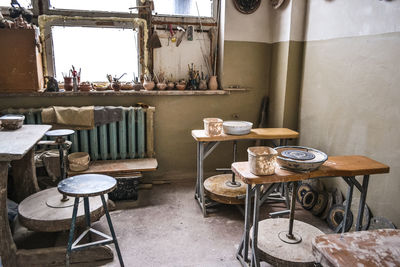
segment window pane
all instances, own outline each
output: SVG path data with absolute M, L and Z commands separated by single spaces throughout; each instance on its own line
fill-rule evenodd
M 20 0 L 18 1 L 21 6 L 27 8 L 32 8 L 31 1 L 29 0 Z M 12 7 L 11 6 L 11 0 L 0 0 L 0 6 Z M 17 6 L 16 4 L 15 6 Z
M 155 12 L 161 15 L 173 15 L 194 16 L 198 16 L 196 5 L 196 1 L 198 6 L 199 12 L 201 17 L 212 17 L 212 12 L 213 0 L 154 0 Z
M 119 77 L 124 73 L 127 73 L 121 81 L 129 81 L 133 80 L 133 73 L 138 74 L 137 39 L 137 33 L 131 29 L 109 28 L 79 27 L 70 27 L 54 26 L 52 29 L 54 58 L 55 62 L 55 72 L 57 80 L 62 82 L 63 78 L 62 72 L 66 75 L 73 64 L 76 69 L 82 68 L 81 81 L 107 81 L 106 74 Z
M 106 0 L 50 0 L 50 4 L 51 8 L 58 9 L 82 10 L 102 11 L 115 12 L 123 12 L 130 13 L 129 7 L 136 7 L 136 0 L 112 0 L 114 1 Z M 133 12 L 137 12 L 137 8 L 131 11 Z

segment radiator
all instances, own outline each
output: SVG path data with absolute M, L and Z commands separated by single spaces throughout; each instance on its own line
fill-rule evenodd
M 155 107 L 144 108 L 140 107 L 123 107 L 123 117 L 122 121 L 107 124 L 95 127 L 90 130 L 78 130 L 68 138 L 72 143 L 71 152 L 86 152 L 90 154 L 91 160 L 106 160 L 129 159 L 151 157 L 155 157 L 154 146 L 154 117 Z M 1 114 L 21 114 L 25 115 L 25 124 L 41 124 L 41 114 L 42 108 L 16 109 L 12 108 L 0 111 Z M 48 138 L 44 137 L 45 141 Z

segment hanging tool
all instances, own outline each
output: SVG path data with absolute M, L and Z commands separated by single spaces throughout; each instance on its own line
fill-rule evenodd
M 172 28 L 172 24 L 169 24 L 169 29 L 171 38 L 171 42 L 175 43 L 177 40 L 175 36 L 173 35 L 175 34 Z
M 179 32 L 180 35 L 179 36 L 176 43 L 176 47 L 178 47 L 182 41 L 183 38 L 186 33 L 185 29 L 179 26 L 177 26 L 177 28 Z
M 162 47 L 157 31 L 157 27 L 155 26 L 152 34 L 150 38 L 149 37 L 148 46 L 150 48 L 158 48 Z

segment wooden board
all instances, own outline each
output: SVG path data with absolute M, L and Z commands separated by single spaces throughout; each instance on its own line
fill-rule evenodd
M 93 174 L 98 173 L 103 174 L 107 174 L 111 176 L 119 174 L 141 172 L 151 171 L 155 171 L 158 166 L 158 161 L 154 158 L 144 158 L 142 159 L 115 160 L 98 161 L 94 161 L 90 163 L 89 169 L 81 172 L 68 171 L 68 176 L 73 176 L 79 174 Z
M 388 229 L 380 229 L 382 230 L 367 231 L 351 232 L 342 234 L 337 234 L 323 235 L 316 238 L 313 242 L 312 246 L 313 252 L 318 262 L 325 266 L 341 266 L 345 267 L 350 266 L 380 266 L 384 267 L 393 266 L 400 266 L 400 230 Z
M 0 29 L 0 56 L 1 60 L 0 69 L 0 92 L 28 92 L 42 91 L 44 87 L 44 80 L 42 68 L 42 61 L 41 56 L 36 45 L 34 29 Z
M 51 127 L 50 125 L 23 125 L 21 128 L 13 131 L 0 130 L 0 161 L 9 161 L 21 159 L 39 140 L 43 137 L 44 133 L 48 131 Z
M 352 176 L 376 174 L 388 173 L 390 168 L 386 165 L 366 157 L 357 155 L 355 156 L 335 156 L 329 157 L 327 161 L 317 170 L 310 172 L 300 172 L 298 173 L 276 167 L 275 170 L 275 174 L 266 176 L 258 176 L 251 173 L 250 171 L 248 162 L 236 162 L 232 164 L 232 169 L 246 184 L 258 184 L 295 181 L 304 180 L 314 178 L 323 177 Z
M 287 232 L 289 227 L 289 219 L 283 218 L 278 218 L 274 219 L 267 219 L 259 222 L 258 243 L 258 253 L 261 259 L 275 266 L 314 266 L 314 257 L 312 253 L 312 240 L 316 237 L 325 234 L 317 228 L 309 224 L 296 220 L 294 221 L 293 234 L 301 236 L 302 240 L 300 243 L 294 244 L 289 244 L 282 241 L 278 235 L 281 232 Z
M 66 252 L 66 247 L 53 247 L 51 248 L 45 248 L 25 250 L 26 249 L 21 249 L 17 251 L 17 266 L 35 266 L 39 267 L 46 266 L 65 266 Z M 113 257 L 113 252 L 111 248 L 107 246 L 97 246 L 95 247 L 90 247 L 86 249 L 78 251 L 73 251 L 71 254 L 71 266 L 103 266 L 107 262 L 112 261 Z
M 53 198 L 53 196 L 58 196 L 62 199 L 62 195 L 58 192 L 57 188 L 51 188 L 39 192 L 27 198 L 19 204 L 18 211 L 19 219 L 22 225 L 33 231 L 44 232 L 56 232 L 70 229 L 70 227 L 72 216 L 73 206 L 61 208 L 52 208 L 47 204 L 48 200 Z M 89 203 L 91 215 L 91 221 L 93 222 L 99 220 L 104 213 L 102 206 L 101 198 L 99 196 L 95 197 L 89 197 Z M 76 224 L 79 226 L 84 226 L 85 224 L 83 200 L 81 201 L 78 210 Z M 107 201 L 108 197 L 109 196 L 105 195 Z M 75 198 L 71 197 L 72 201 Z
M 211 137 L 207 135 L 204 130 L 192 130 L 192 135 L 195 140 L 203 142 L 218 141 L 242 140 L 257 139 L 286 139 L 297 138 L 299 137 L 299 133 L 295 131 L 285 128 L 255 128 L 257 129 L 252 129 L 250 133 L 245 135 L 231 135 L 223 134 L 219 136 L 213 136 Z
M 205 180 L 204 185 L 205 192 L 211 199 L 220 203 L 229 204 L 244 204 L 246 198 L 238 199 L 237 197 L 241 195 L 246 195 L 246 184 L 241 181 L 235 181 L 241 184 L 239 187 L 231 187 L 225 184 L 232 180 L 232 174 L 220 174 L 222 175 L 217 175 L 210 177 Z

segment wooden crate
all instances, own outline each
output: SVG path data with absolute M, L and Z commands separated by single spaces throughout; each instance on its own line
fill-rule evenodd
M 36 45 L 34 29 L 0 29 L 0 57 L 1 61 L 0 68 L 0 92 L 5 93 L 19 93 L 41 91 L 44 87 L 44 83 L 41 54 L 40 54 Z

